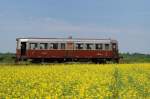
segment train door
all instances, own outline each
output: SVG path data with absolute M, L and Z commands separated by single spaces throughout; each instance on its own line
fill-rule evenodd
M 116 43 L 112 43 L 112 45 L 113 57 L 117 63 L 119 61 L 118 58 L 119 57 L 117 44 Z
M 67 42 L 66 51 L 67 49 L 66 55 L 68 58 L 72 58 L 73 54 L 74 47 L 74 43 L 72 41 L 68 41 L 70 42 Z
M 26 54 L 26 42 L 21 42 L 21 56 L 25 56 Z
M 116 43 L 112 43 L 112 50 L 115 55 L 117 51 L 117 44 Z

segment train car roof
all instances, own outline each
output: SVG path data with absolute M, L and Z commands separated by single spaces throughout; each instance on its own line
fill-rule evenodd
M 87 38 L 16 38 L 17 42 L 19 39 L 19 41 L 24 42 L 50 42 L 55 41 L 53 42 L 62 41 L 67 42 L 68 41 L 81 42 L 92 42 L 90 41 L 97 42 L 117 42 L 117 40 L 111 39 L 101 39 Z

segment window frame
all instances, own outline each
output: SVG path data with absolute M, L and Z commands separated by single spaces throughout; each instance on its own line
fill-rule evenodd
M 65 50 L 66 48 L 66 43 L 64 43 L 60 43 L 60 48 L 61 50 Z M 64 44 L 63 48 L 62 46 Z
M 33 42 L 29 42 L 29 49 L 32 50 L 37 50 L 38 48 L 38 43 Z M 34 44 L 34 47 L 31 47 L 32 44 Z
M 94 48 L 94 44 L 92 43 L 85 43 L 85 49 L 88 50 L 93 50 Z
M 75 46 L 76 50 L 84 50 L 84 43 L 80 43 L 75 43 Z M 79 45 L 80 44 L 80 47 L 82 44 L 82 47 L 79 48 L 78 44 Z
M 95 46 L 95 50 L 103 50 L 104 47 L 102 46 L 105 44 L 101 43 L 96 43 Z M 99 46 L 100 44 L 100 48 Z M 97 47 L 97 45 L 98 45 L 98 46 Z
M 105 50 L 110 50 L 110 44 L 106 43 L 104 44 L 105 47 L 104 48 L 105 48 Z M 106 47 L 107 44 L 108 46 Z M 107 47 L 108 47 L 108 48 Z M 107 48 L 107 49 L 106 48 Z
M 59 48 L 59 43 L 55 43 L 51 43 L 52 45 L 52 50 L 58 50 Z M 55 49 L 54 46 L 56 44 L 57 46 Z
M 39 43 L 39 49 L 42 50 L 47 50 L 48 48 L 48 43 Z M 42 49 L 41 46 L 41 45 L 44 45 Z

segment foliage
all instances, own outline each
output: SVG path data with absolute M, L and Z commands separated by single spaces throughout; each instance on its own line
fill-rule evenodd
M 149 63 L 150 61 L 150 55 L 148 54 L 132 53 L 120 53 L 120 56 L 124 57 L 123 58 L 123 60 L 122 58 L 120 62 L 123 63 Z
M 91 64 L 53 64 L 49 65 L 26 65 L 28 66 L 22 65 L 11 65 L 5 66 L 7 65 L 1 65 L 0 68 L 0 98 L 5 99 L 5 98 L 10 99 L 14 98 L 21 99 L 33 99 L 37 98 L 50 99 L 62 99 L 60 98 L 67 99 L 138 99 L 149 99 L 150 97 L 150 64 L 105 64 L 107 65 Z
M 14 63 L 15 59 L 15 54 L 13 53 L 0 53 L 0 62 L 3 63 Z

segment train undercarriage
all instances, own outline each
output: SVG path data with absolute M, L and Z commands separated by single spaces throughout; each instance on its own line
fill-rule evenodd
M 110 63 L 119 63 L 119 58 L 33 58 L 27 59 L 29 58 L 21 57 L 23 58 L 16 59 L 16 63 L 20 62 L 21 61 L 28 62 L 26 61 L 33 63 L 60 63 L 75 62 L 81 62 L 92 63 L 96 63 L 100 64 L 103 63 L 101 64 Z

